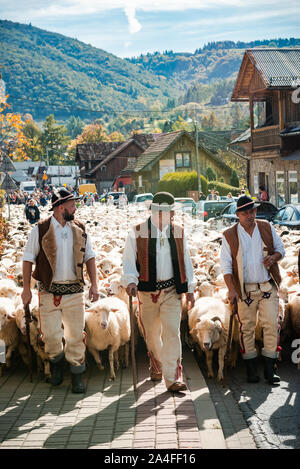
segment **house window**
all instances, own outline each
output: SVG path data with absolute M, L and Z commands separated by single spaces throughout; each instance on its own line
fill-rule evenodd
M 190 166 L 190 153 L 186 152 L 182 153 L 176 153 L 175 156 L 176 168 L 189 168 Z
M 284 205 L 285 203 L 285 181 L 284 172 L 282 171 L 277 171 L 276 174 L 276 186 L 277 202 L 277 206 L 280 207 Z
M 289 179 L 289 199 L 291 204 L 297 204 L 298 202 L 298 196 L 297 171 L 289 171 L 288 175 Z
M 107 168 L 106 165 L 104 165 L 101 167 L 101 171 L 104 172 L 105 172 Z

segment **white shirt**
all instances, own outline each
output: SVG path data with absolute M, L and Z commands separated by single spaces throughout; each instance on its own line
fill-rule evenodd
M 262 262 L 264 256 L 262 248 L 262 241 L 257 224 L 256 224 L 251 237 L 238 222 L 238 234 L 241 245 L 243 260 L 243 274 L 245 283 L 260 283 L 268 281 L 270 278 L 270 274 Z M 232 257 L 229 245 L 223 234 L 222 240 L 222 244 L 220 256 L 220 263 L 223 275 L 232 274 Z M 270 224 L 273 238 L 274 251 L 280 253 L 284 258 L 285 252 L 283 243 L 272 225 Z
M 171 253 L 170 246 L 167 235 L 168 225 L 161 231 L 157 228 L 158 235 L 156 243 L 156 282 L 172 279 L 174 275 L 172 262 L 171 259 Z M 137 271 L 136 264 L 137 254 L 136 239 L 134 229 L 131 229 L 126 240 L 123 255 L 123 274 L 121 280 L 121 284 L 126 288 L 131 283 L 138 284 L 139 272 Z M 189 251 L 185 236 L 184 238 L 184 261 L 189 293 L 193 293 L 196 285 L 196 280 L 194 276 L 194 273 Z
M 53 279 L 54 282 L 67 281 L 71 281 L 76 280 L 75 261 L 73 251 L 73 234 L 70 222 L 66 222 L 64 228 L 52 215 L 51 219 L 51 223 L 54 229 L 55 235 L 57 252 L 56 259 L 56 267 Z M 29 235 L 28 241 L 23 254 L 23 261 L 28 261 L 34 263 L 40 250 L 38 226 L 36 225 L 32 230 Z M 84 259 L 85 264 L 90 258 L 96 257 L 92 247 L 90 237 L 87 233 L 86 248 Z

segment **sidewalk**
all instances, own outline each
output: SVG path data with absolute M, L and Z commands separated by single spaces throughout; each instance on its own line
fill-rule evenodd
M 138 381 L 136 402 L 133 390 L 131 369 L 119 370 L 115 382 L 110 382 L 106 373 L 98 371 L 92 360 L 84 376 L 87 389 L 84 395 L 71 394 L 69 369 L 66 369 L 64 382 L 57 389 L 44 382 L 38 382 L 35 374 L 31 384 L 25 368 L 21 364 L 12 372 L 6 372 L 0 379 L 0 448 L 23 449 L 27 448 L 90 449 L 197 449 L 226 448 L 227 446 L 215 408 L 204 379 L 191 352 L 185 350 L 183 362 L 185 377 L 189 388 L 188 392 L 174 394 L 167 391 L 163 382 L 154 384 L 149 379 L 147 359 L 144 350 L 137 354 Z

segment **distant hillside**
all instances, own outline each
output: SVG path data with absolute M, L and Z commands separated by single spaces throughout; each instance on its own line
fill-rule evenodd
M 122 119 L 139 118 L 135 111 L 168 109 L 170 111 L 179 105 L 185 105 L 192 102 L 207 106 L 221 106 L 229 102 L 236 75 L 239 69 L 245 48 L 257 46 L 287 47 L 300 45 L 300 39 L 278 39 L 248 43 L 227 41 L 221 42 L 212 42 L 192 53 L 178 53 L 171 51 L 142 55 L 136 58 L 122 59 L 92 46 L 71 38 L 27 25 L 0 19 L 0 71 L 6 84 L 6 92 L 10 95 L 9 102 L 12 106 L 12 110 L 31 114 L 35 120 L 40 121 L 50 114 L 54 114 L 56 119 L 64 120 L 73 115 L 86 119 L 101 118 L 106 125 L 113 120 L 117 122 L 122 113 Z M 153 117 L 145 112 L 150 122 Z M 167 114 L 161 114 L 161 118 L 167 118 Z
M 165 78 L 161 78 L 139 66 L 117 57 L 102 50 L 56 33 L 49 32 L 32 26 L 6 21 L 0 21 L 0 70 L 6 83 L 6 91 L 11 97 L 9 101 L 15 111 L 32 113 L 35 119 L 41 119 L 54 112 L 56 117 L 60 118 L 74 114 L 84 117 L 102 117 L 102 114 L 88 112 L 89 109 L 99 110 L 106 114 L 112 115 L 116 111 L 122 112 L 134 109 L 142 109 L 147 108 L 157 100 L 163 104 L 167 102 L 169 96 L 174 97 L 174 87 Z
M 175 79 L 178 83 L 189 85 L 194 82 L 209 83 L 213 81 L 234 78 L 238 72 L 245 49 L 256 47 L 291 47 L 300 46 L 300 39 L 291 38 L 287 39 L 275 39 L 247 42 L 236 42 L 230 41 L 210 42 L 202 48 L 196 49 L 194 53 L 178 53 L 170 51 L 150 53 L 136 57 L 127 59 L 130 63 L 137 64 L 158 75 L 163 76 L 169 79 Z

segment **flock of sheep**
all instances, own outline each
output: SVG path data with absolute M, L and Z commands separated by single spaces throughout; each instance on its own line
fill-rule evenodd
M 125 290 L 119 282 L 122 271 L 122 254 L 126 237 L 130 227 L 139 223 L 150 215 L 146 207 L 139 209 L 133 205 L 120 209 L 99 204 L 90 207 L 84 206 L 77 210 L 76 217 L 85 222 L 92 239 L 98 272 L 100 299 L 94 303 L 88 301 L 88 281 L 86 285 L 86 300 L 85 327 L 87 348 L 100 370 L 104 370 L 102 352 L 108 349 L 109 369 L 109 377 L 114 380 L 119 366 L 129 366 L 129 343 L 131 334 L 130 325 L 129 300 Z M 226 227 L 213 219 L 206 222 L 193 218 L 188 214 L 177 212 L 175 216 L 175 222 L 184 224 L 197 281 L 195 307 L 187 312 L 184 295 L 182 301 L 182 340 L 206 355 L 208 377 L 214 377 L 212 362 L 213 350 L 218 350 L 218 381 L 222 380 L 231 308 L 227 300 L 227 293 L 220 267 L 219 258 L 222 230 Z M 49 381 L 51 376 L 49 358 L 40 337 L 37 284 L 32 280 L 33 297 L 30 307 L 31 312 L 30 337 L 31 349 L 28 348 L 24 311 L 20 296 L 22 289 L 22 254 L 32 227 L 24 220 L 24 213 L 21 206 L 12 206 L 11 220 L 8 224 L 8 236 L 3 245 L 3 253 L 0 263 L 0 344 L 5 342 L 5 365 L 0 363 L 0 377 L 5 367 L 11 367 L 12 354 L 19 353 L 27 367 L 31 367 L 32 350 L 35 354 L 38 374 Z M 280 263 L 280 269 L 283 280 L 280 291 L 280 321 L 282 337 L 296 338 L 300 339 L 300 288 L 297 263 L 300 238 L 300 232 L 289 232 L 281 228 L 279 232 L 285 245 L 286 255 Z M 239 353 L 238 338 L 238 329 L 234 326 L 232 338 L 230 363 L 235 366 Z M 134 299 L 133 304 L 134 316 L 136 320 L 134 335 L 137 344 L 141 334 L 138 318 L 138 300 Z M 262 331 L 258 322 L 256 330 L 256 336 L 258 349 L 262 339 Z M 50 213 L 47 208 L 41 208 L 41 219 L 47 217 Z

